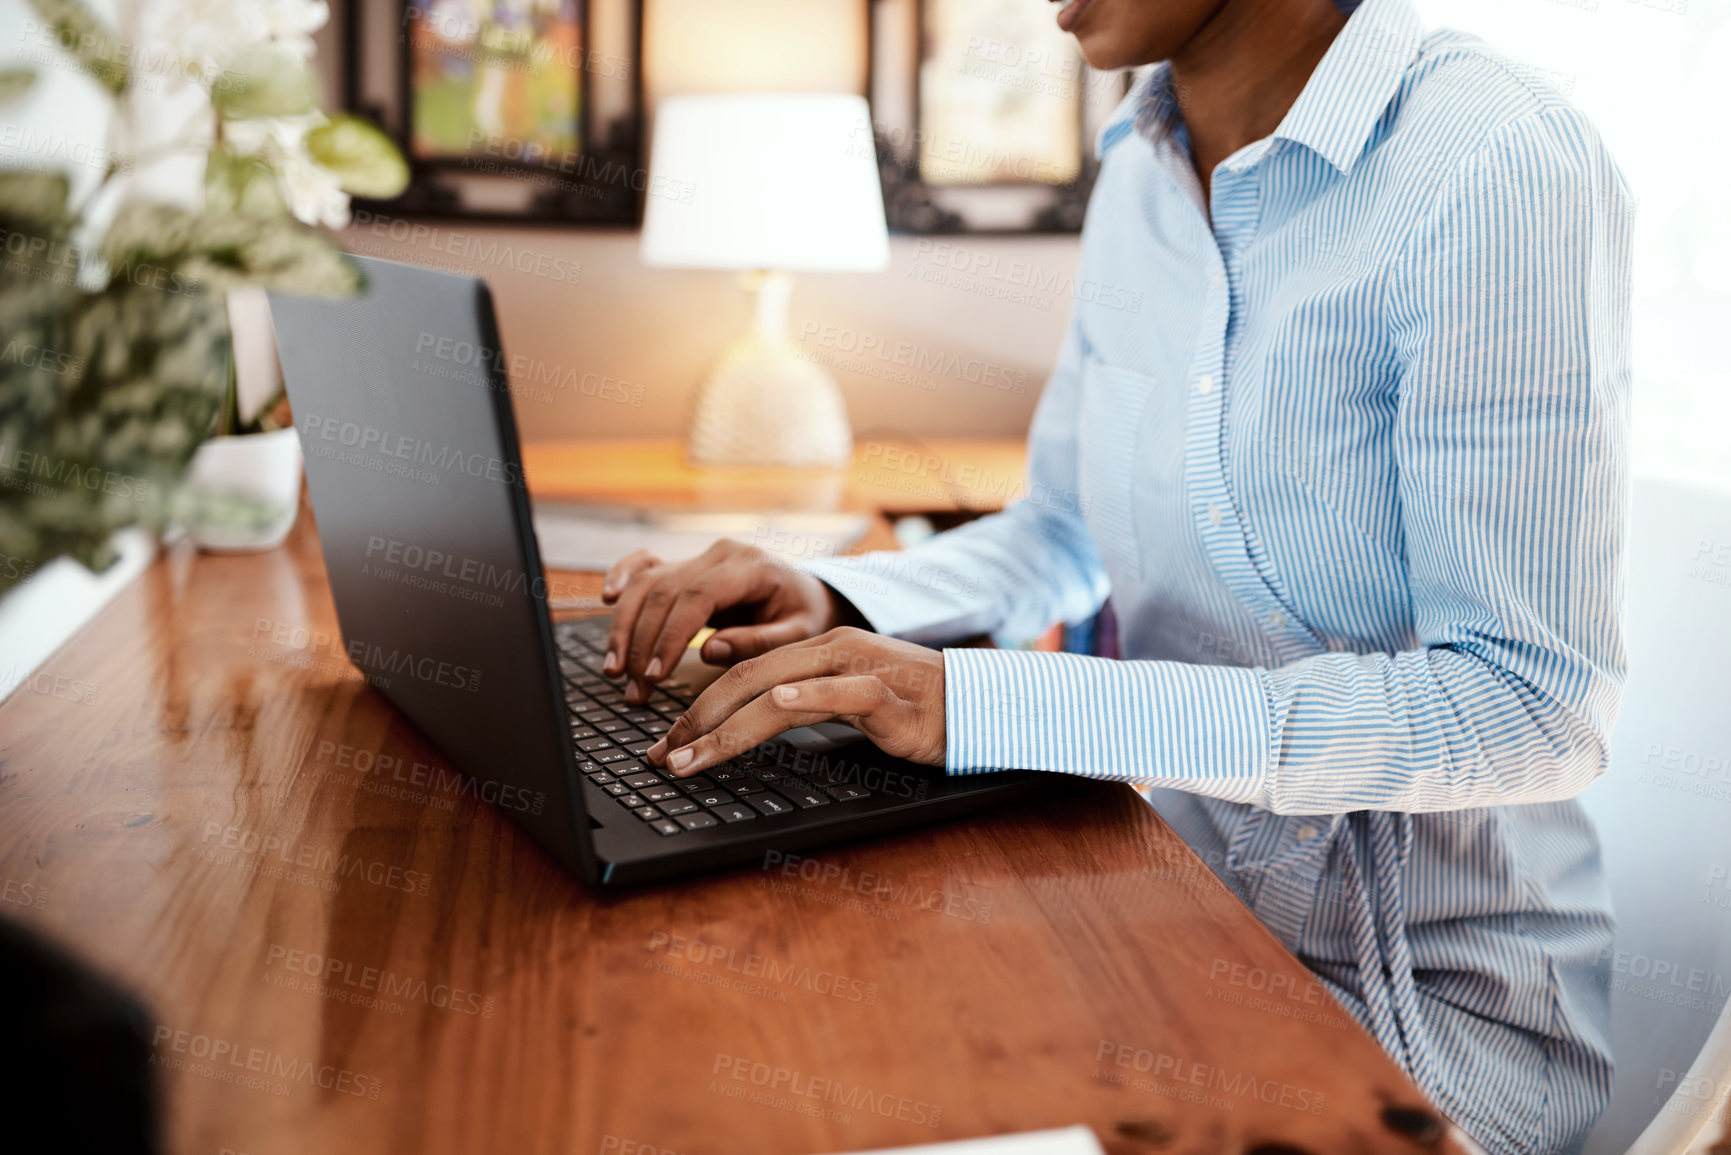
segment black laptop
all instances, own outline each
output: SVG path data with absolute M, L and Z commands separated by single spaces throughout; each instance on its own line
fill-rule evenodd
M 1023 772 L 957 777 L 886 755 L 845 726 L 795 729 L 693 779 L 675 779 L 652 766 L 642 754 L 688 706 L 697 690 L 680 682 L 663 683 L 643 706 L 627 704 L 620 683 L 600 673 L 606 617 L 551 620 L 491 296 L 484 281 L 376 259 L 354 258 L 367 279 L 361 294 L 341 301 L 271 294 L 271 313 L 346 654 L 495 804 L 565 866 L 593 884 L 636 882 L 913 825 L 994 804 L 1035 787 L 1039 776 Z

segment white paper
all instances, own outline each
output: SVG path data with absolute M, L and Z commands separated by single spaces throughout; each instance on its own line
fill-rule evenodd
M 852 1153 L 852 1155 L 982 1155 L 1105 1155 L 1090 1127 L 1079 1125 L 1063 1129 L 995 1136 L 978 1139 Z
M 635 550 L 646 549 L 668 563 L 694 559 L 720 537 L 756 546 L 791 562 L 839 556 L 865 533 L 869 523 L 866 515 L 854 513 L 769 512 L 686 512 L 538 503 L 533 507 L 532 519 L 543 566 L 554 569 L 605 570 Z

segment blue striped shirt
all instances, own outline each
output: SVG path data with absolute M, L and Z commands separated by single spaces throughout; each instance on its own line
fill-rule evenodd
M 933 644 L 980 632 L 1029 638 L 1053 621 L 1084 622 L 1111 596 L 1122 658 L 955 648 L 945 653 L 949 773 L 1027 768 L 1131 781 L 1457 1123 L 1493 1152 L 1566 1151 L 1582 1140 L 1610 1093 L 1605 960 L 1613 928 L 1594 835 L 1572 797 L 1603 771 L 1625 665 L 1619 626 L 1627 466 L 1631 197 L 1594 129 L 1538 76 L 1461 33 L 1425 31 L 1406 0 L 1368 0 L 1354 12 L 1274 134 L 1241 149 L 1217 167 L 1205 207 L 1168 70 L 1153 69 L 1100 133 L 1101 171 L 1085 226 L 1072 325 L 1030 431 L 1029 489 L 1021 501 L 913 551 L 810 565 L 883 632 Z

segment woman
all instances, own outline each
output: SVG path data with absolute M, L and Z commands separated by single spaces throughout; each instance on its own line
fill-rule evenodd
M 606 580 L 616 607 L 608 663 L 641 696 L 715 612 L 749 606 L 754 625 L 720 630 L 702 648 L 707 661 L 733 664 L 649 756 L 689 775 L 793 725 L 840 717 L 890 752 L 960 773 L 1018 767 L 1144 782 L 1147 798 L 1467 1133 L 1498 1154 L 1578 1148 L 1610 1094 L 1606 965 L 1612 925 L 1593 832 L 1571 798 L 1603 771 L 1624 668 L 1619 624 L 1627 429 L 1630 198 L 1591 125 L 1546 85 L 1465 35 L 1422 30 L 1407 0 L 1367 0 L 1348 15 L 1328 0 L 1074 0 L 1057 15 L 1100 69 L 1160 61 L 1105 127 L 1078 279 L 1141 291 L 1138 313 L 1080 302 L 1031 430 L 1029 498 L 886 563 L 884 554 L 787 570 L 732 544 L 682 566 L 629 557 Z M 1121 659 L 927 646 L 986 631 L 1023 636 L 1093 615 L 1110 594 Z

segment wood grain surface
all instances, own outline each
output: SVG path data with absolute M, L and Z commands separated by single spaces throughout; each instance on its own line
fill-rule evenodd
M 908 1144 L 1086 1122 L 1113 1151 L 1274 1154 L 1451 1151 L 1420 1093 L 1128 787 L 1077 782 L 1040 801 L 781 862 L 620 894 L 588 893 L 487 804 L 344 662 L 309 510 L 283 550 L 236 558 L 172 549 L 0 709 L 0 912 L 62 941 L 145 997 L 158 1024 L 154 1058 L 167 1104 L 170 1150 L 187 1154 L 821 1152 Z M 565 576 L 553 592 L 593 591 L 594 577 Z
M 686 464 L 680 444 L 673 440 L 533 441 L 523 445 L 524 468 L 536 497 L 710 509 L 867 510 L 890 514 L 996 510 L 1024 493 L 1025 446 L 1022 440 L 977 438 L 913 439 L 857 433 L 854 462 L 844 470 L 699 469 Z

